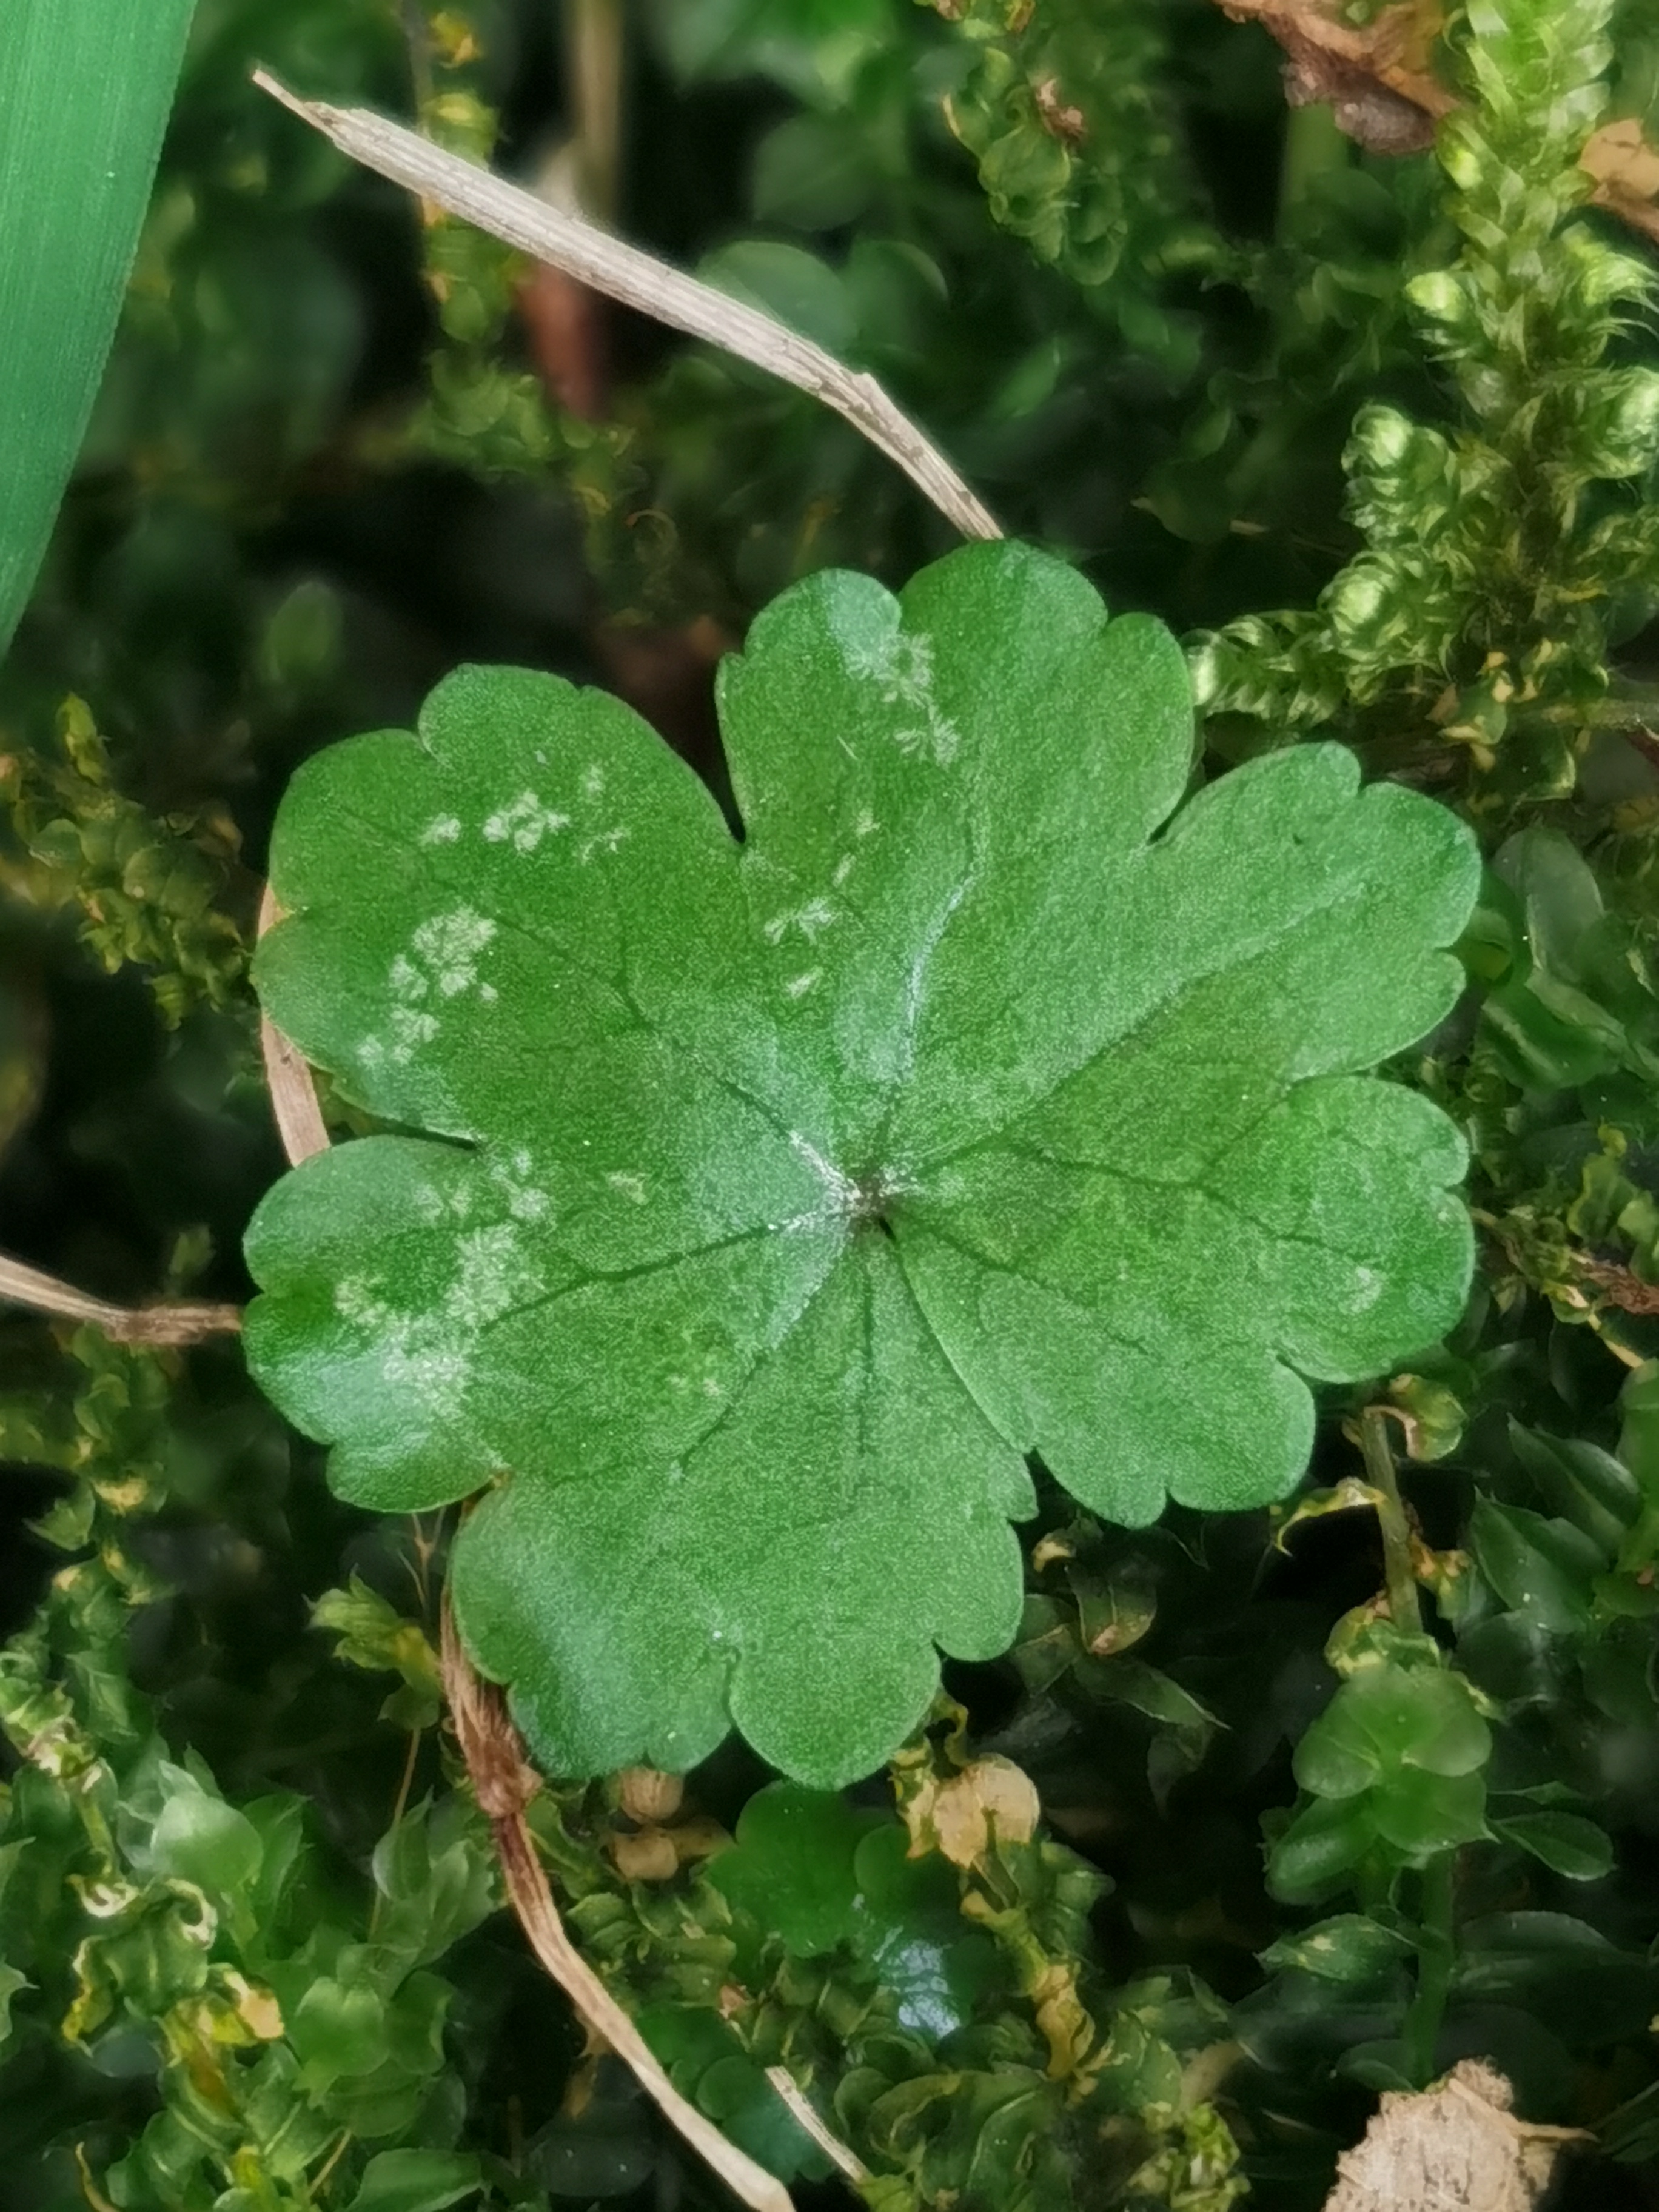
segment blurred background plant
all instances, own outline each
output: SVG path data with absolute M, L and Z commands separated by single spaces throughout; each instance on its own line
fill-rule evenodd
M 281 1164 L 258 1068 L 244 959 L 270 816 L 295 763 L 348 731 L 401 721 L 457 660 L 505 659 L 610 684 L 714 777 L 711 666 L 766 597 L 827 562 L 899 578 L 949 542 L 941 520 L 841 422 L 744 367 L 678 343 L 361 175 L 247 84 L 257 60 L 301 90 L 401 112 L 773 311 L 888 385 L 1003 518 L 1190 637 L 1210 773 L 1261 747 L 1330 733 L 1470 815 L 1491 860 L 1458 1014 L 1401 1066 L 1469 1132 L 1483 1267 L 1462 1328 L 1365 1392 L 1331 1391 L 1305 1489 L 1278 1514 L 1106 1529 L 1050 1498 L 1028 1534 L 1027 1616 L 1009 1662 L 951 1671 L 950 1696 L 892 1774 L 843 1800 L 775 1784 L 732 1747 L 684 1787 L 641 1774 L 538 1799 L 532 1824 L 574 1930 L 687 2094 L 810 2204 L 1190 2212 L 1316 2208 L 1380 2090 L 1420 2087 L 1466 2053 L 1493 2059 L 1527 2119 L 1587 2130 L 1558 2201 L 1607 2212 L 1659 2203 L 1659 985 L 1656 358 L 1650 310 L 1659 25 L 1647 0 L 1419 0 L 1222 10 L 1201 0 L 202 0 L 115 350 L 46 568 L 0 678 L 0 1247 L 106 1297 L 244 1296 L 240 1229 Z M 434 1643 L 444 1528 L 375 1522 L 330 1500 L 318 1461 L 250 1392 L 231 1345 L 149 1353 L 14 1314 L 0 1324 L 0 1443 L 7 1465 L 0 1721 L 12 1754 L 0 1823 L 0 2165 L 7 2212 L 716 2204 L 720 2191 L 568 2016 L 502 1916 L 489 1843 L 441 1723 Z

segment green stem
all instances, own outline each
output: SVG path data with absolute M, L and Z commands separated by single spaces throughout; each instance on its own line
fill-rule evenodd
M 570 80 L 581 211 L 605 226 L 615 222 L 619 195 L 624 50 L 623 19 L 620 0 L 570 0 L 566 12 L 568 64 Z
M 1309 196 L 1311 185 L 1320 175 L 1349 167 L 1352 155 L 1352 142 L 1338 128 L 1332 108 L 1324 102 L 1316 102 L 1288 112 L 1282 159 L 1275 234 L 1282 241 L 1296 211 Z
M 1377 1494 L 1377 1516 L 1382 1540 L 1389 1609 L 1395 1627 L 1406 1632 L 1422 1632 L 1423 1623 L 1416 1580 L 1412 1563 L 1410 1530 L 1398 1485 L 1393 1453 L 1387 1434 L 1388 1412 L 1378 1406 L 1365 1408 L 1360 1419 L 1361 1444 L 1369 1481 Z
M 423 118 L 433 99 L 434 89 L 428 25 L 420 0 L 404 0 L 403 19 L 417 118 Z
M 1431 1860 L 1419 1876 L 1419 1914 L 1417 1984 L 1406 2016 L 1404 2033 L 1407 2074 L 1414 2087 L 1421 2090 L 1434 2078 L 1436 2047 L 1447 2002 L 1455 1955 L 1454 1889 L 1456 1853 L 1447 1850 Z

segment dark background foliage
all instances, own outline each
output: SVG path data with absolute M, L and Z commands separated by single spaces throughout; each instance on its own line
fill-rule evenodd
M 1528 2119 L 1588 2130 L 1559 2201 L 1609 2211 L 1657 2202 L 1659 1939 L 1659 1022 L 1656 936 L 1652 252 L 1583 200 L 1577 154 L 1598 118 L 1647 112 L 1659 53 L 1650 0 L 1518 0 L 1419 17 L 1464 107 L 1435 153 L 1362 154 L 1320 106 L 1287 108 L 1277 46 L 1205 0 L 670 0 L 586 14 L 626 31 L 615 107 L 573 100 L 569 0 L 428 8 L 387 0 L 204 0 L 120 334 L 46 570 L 0 678 L 9 830 L 0 859 L 0 1248 L 107 1297 L 245 1297 L 240 1231 L 279 1168 L 245 971 L 269 822 L 294 766 L 340 734 L 400 722 L 458 661 L 509 659 L 621 690 L 718 785 L 711 667 L 768 596 L 830 561 L 902 580 L 950 532 L 849 429 L 799 396 L 526 271 L 343 161 L 247 84 L 256 60 L 307 92 L 380 105 L 522 175 L 562 173 L 628 235 L 760 301 L 885 381 L 1014 531 L 1073 556 L 1116 606 L 1151 609 L 1190 640 L 1211 772 L 1316 730 L 1468 813 L 1492 860 L 1458 1014 L 1402 1066 L 1468 1129 L 1483 1268 L 1461 1331 L 1364 1392 L 1332 1392 L 1305 1491 L 1279 1514 L 1103 1529 L 1051 1496 L 1029 1534 L 1030 1602 L 1010 1660 L 950 1673 L 949 1699 L 893 1777 L 911 1832 L 927 1840 L 927 1795 L 1012 1761 L 1040 1789 L 1041 1838 L 910 1861 L 886 1781 L 841 1802 L 779 1792 L 732 1746 L 678 1796 L 623 1781 L 539 1800 L 537 1828 L 579 1939 L 645 2019 L 678 2083 L 815 2204 L 846 2197 L 763 2073 L 786 2063 L 887 2208 L 1118 2206 L 1314 2208 L 1382 2088 L 1419 2087 L 1463 2054 L 1492 2057 Z M 417 2212 L 447 2204 L 713 2204 L 720 2193 L 576 2029 L 499 1912 L 488 1841 L 440 1726 L 431 1642 L 445 1530 L 374 1522 L 329 1499 L 319 1458 L 251 1393 L 233 1347 L 140 1354 L 15 1313 L 0 1324 L 5 1491 L 0 1717 L 12 1747 L 0 1875 L 0 2205 Z

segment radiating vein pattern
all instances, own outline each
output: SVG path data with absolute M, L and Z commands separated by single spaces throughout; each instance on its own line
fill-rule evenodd
M 289 916 L 262 950 L 258 982 L 271 1016 L 354 1103 L 399 1131 L 341 1145 L 278 1186 L 251 1231 L 250 1355 L 271 1395 L 331 1452 L 335 1487 L 383 1510 L 420 1510 L 483 1491 L 456 1540 L 453 1584 L 464 1633 L 556 1771 L 694 1763 L 732 1726 L 801 1779 L 839 1782 L 877 1765 L 926 1710 L 941 1652 L 989 1656 L 1014 1632 L 1032 1455 L 1095 1511 L 1140 1522 L 1165 1502 L 1240 1508 L 1283 1494 L 1306 1461 L 1315 1382 L 1360 1380 L 1443 1332 L 1459 1311 L 1471 1263 L 1459 1137 L 1436 1109 L 1370 1073 L 1449 1011 L 1477 871 L 1469 839 L 1449 812 L 1393 786 L 1362 789 L 1352 757 L 1322 744 L 1266 757 L 1194 793 L 1189 690 L 1174 641 L 1145 618 L 1112 620 L 1073 571 L 1027 548 L 972 547 L 921 573 L 897 599 L 861 576 L 820 574 L 767 609 L 718 686 L 738 832 L 693 774 L 617 702 L 522 671 L 463 670 L 430 699 L 417 732 L 363 737 L 319 755 L 297 777 L 276 825 L 272 884 Z

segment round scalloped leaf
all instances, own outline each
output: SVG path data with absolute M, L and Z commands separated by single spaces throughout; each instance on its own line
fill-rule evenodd
M 1175 641 L 1149 618 L 1109 619 L 1089 585 L 1053 557 L 1001 544 L 969 548 L 920 573 L 899 599 L 854 574 L 819 574 L 774 603 L 720 674 L 720 708 L 741 839 L 694 774 L 617 701 L 523 671 L 465 669 L 438 688 L 413 733 L 361 737 L 307 763 L 280 810 L 270 864 L 283 921 L 257 963 L 267 1012 L 351 1101 L 410 1132 L 346 1143 L 279 1182 L 250 1230 L 249 1358 L 274 1401 L 332 1450 L 331 1482 L 345 1498 L 399 1512 L 487 1492 L 458 1535 L 452 1581 L 462 1632 L 550 1768 L 568 1774 L 694 1764 L 734 1723 L 786 1772 L 828 1786 L 876 1767 L 926 1711 L 944 1652 L 988 1657 L 1015 1634 L 1032 1452 L 1091 1510 L 1136 1524 L 1174 1498 L 1220 1510 L 1280 1497 L 1302 1472 L 1313 1426 L 1310 1382 L 1363 1380 L 1442 1334 L 1460 1311 L 1472 1259 L 1457 1133 L 1428 1103 L 1367 1073 L 1441 1019 L 1459 988 L 1453 944 L 1477 891 L 1473 842 L 1445 809 L 1389 784 L 1364 789 L 1346 750 L 1316 744 L 1253 761 L 1182 803 L 1194 760 L 1189 685 Z

